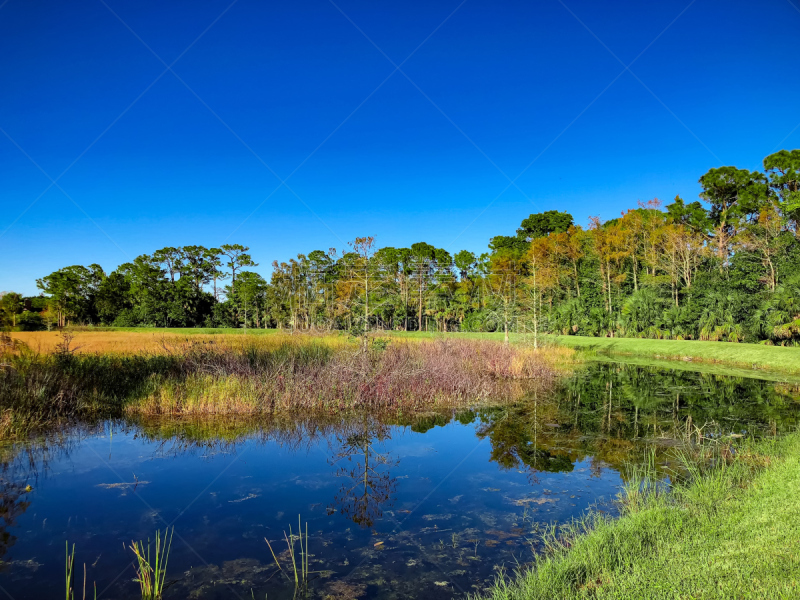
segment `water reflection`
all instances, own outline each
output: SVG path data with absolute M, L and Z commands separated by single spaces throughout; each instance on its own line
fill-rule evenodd
M 265 420 L 145 421 L 106 422 L 94 429 L 80 429 L 7 450 L 0 464 L 0 560 L 6 561 L 0 584 L 14 597 L 54 597 L 62 588 L 64 539 L 77 543 L 78 563 L 87 562 L 88 576 L 108 598 L 136 598 L 129 559 L 121 544 L 150 535 L 172 521 L 177 529 L 166 598 L 292 597 L 293 587 L 278 577 L 264 538 L 276 541 L 300 513 L 309 526 L 311 569 L 318 572 L 308 594 L 319 598 L 459 596 L 485 588 L 503 563 L 510 568 L 530 558 L 537 529 L 543 524 L 568 519 L 601 502 L 608 510 L 628 465 L 655 447 L 666 456 L 690 419 L 722 434 L 771 435 L 797 427 L 798 388 L 755 380 L 614 364 L 595 364 L 576 374 L 549 396 L 533 396 L 515 404 L 383 419 L 336 415 Z
M 379 451 L 379 446 L 391 439 L 390 428 L 383 424 L 369 420 L 354 426 L 346 435 L 336 435 L 337 446 L 330 461 L 331 465 L 339 465 L 334 475 L 345 480 L 329 509 L 339 508 L 340 513 L 361 527 L 372 527 L 383 515 L 384 510 L 392 507 L 396 485 L 396 479 L 392 478 L 389 471 L 390 467 L 395 466 L 400 462 L 391 457 L 390 453 Z
M 27 498 L 31 489 L 29 485 L 23 485 L 0 477 L 0 518 L 2 522 L 0 526 L 0 565 L 5 564 L 1 561 L 6 555 L 8 551 L 15 543 L 17 538 L 9 530 L 15 526 L 19 517 L 25 513 L 30 506 L 30 502 Z

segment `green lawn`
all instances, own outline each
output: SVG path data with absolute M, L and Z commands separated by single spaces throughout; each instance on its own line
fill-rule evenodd
M 486 596 L 490 600 L 591 599 L 779 599 L 800 598 L 800 488 L 800 435 L 792 434 L 781 441 L 762 443 L 758 451 L 772 458 L 753 460 L 753 454 L 742 454 L 730 464 L 699 475 L 693 482 L 657 496 L 647 496 L 616 520 L 599 517 L 562 542 L 550 540 L 551 553 L 544 555 L 535 566 L 510 581 L 501 579 Z M 767 464 L 766 469 L 753 473 L 752 464 Z
M 576 336 L 553 336 L 548 338 L 556 343 L 580 350 L 591 350 L 604 354 L 717 363 L 748 369 L 762 369 L 791 374 L 800 374 L 800 348 L 792 347 L 768 346 L 757 344 L 737 344 L 724 342 L 659 340 L 628 338 L 596 338 Z

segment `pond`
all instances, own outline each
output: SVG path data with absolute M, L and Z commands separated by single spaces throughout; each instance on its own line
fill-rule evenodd
M 567 521 L 591 509 L 615 512 L 615 500 L 628 465 L 644 459 L 654 447 L 662 464 L 679 438 L 701 426 L 708 435 L 775 435 L 797 427 L 798 387 L 758 380 L 621 364 L 590 364 L 568 379 L 553 393 L 509 405 L 381 420 L 362 416 L 322 421 L 298 418 L 268 421 L 118 421 L 76 426 L 23 446 L 5 449 L 1 483 L 0 588 L 11 599 L 57 597 L 64 595 L 65 544 L 75 545 L 75 597 L 81 598 L 85 564 L 88 598 L 95 583 L 98 598 L 131 599 L 139 597 L 130 542 L 152 538 L 156 530 L 175 527 L 164 598 L 366 598 L 443 598 L 481 592 L 501 573 L 509 573 L 539 552 L 538 536 L 547 525 Z M 293 545 L 299 570 L 301 540 L 284 536 L 298 531 L 298 523 L 307 539 L 309 579 L 307 589 L 296 590 L 288 545 Z

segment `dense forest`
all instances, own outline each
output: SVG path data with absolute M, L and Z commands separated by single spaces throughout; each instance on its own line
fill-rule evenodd
M 549 211 L 525 217 L 515 234 L 492 237 L 488 252 L 477 256 L 466 249 L 455 254 L 421 241 L 407 248 L 377 247 L 373 237 L 356 238 L 346 249 L 315 250 L 284 262 L 273 261 L 270 282 L 248 268 L 258 266 L 245 245 L 168 247 L 140 257 L 107 274 L 100 265 L 65 267 L 36 281 L 43 295 L 29 298 L 8 291 L 0 299 L 0 312 L 6 328 L 39 329 L 78 324 L 174 327 L 228 327 L 342 330 L 504 331 L 794 344 L 800 342 L 800 150 L 783 150 L 764 158 L 764 172 L 727 167 L 713 168 L 700 178 L 700 201 L 686 202 L 678 196 L 666 206 L 656 199 L 640 203 L 609 222 L 592 217 L 584 229 L 567 212 Z

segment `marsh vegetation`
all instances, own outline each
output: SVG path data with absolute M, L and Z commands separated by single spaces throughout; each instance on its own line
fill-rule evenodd
M 183 415 L 233 414 L 254 415 L 306 411 L 326 412 L 355 410 L 378 412 L 414 411 L 437 406 L 468 406 L 488 401 L 501 402 L 518 399 L 536 389 L 543 391 L 552 387 L 572 351 L 551 349 L 546 351 L 475 340 L 394 340 L 332 336 L 198 337 L 190 339 L 163 339 L 157 349 L 140 352 L 78 352 L 79 339 L 66 332 L 51 352 L 35 351 L 25 346 L 7 344 L 2 354 L 3 367 L 0 371 L 0 396 L 4 437 L 19 435 L 32 428 L 71 419 L 113 418 L 129 413 Z
M 597 363 L 575 371 L 545 390 L 534 389 L 521 398 L 494 403 L 428 405 L 417 411 L 279 411 L 264 414 L 175 414 L 119 413 L 119 417 L 41 431 L 34 438 L 5 446 L 2 469 L 4 572 L 0 584 L 12 594 L 64 595 L 64 539 L 75 545 L 74 597 L 81 597 L 83 577 L 90 598 L 96 581 L 98 598 L 142 598 L 129 541 L 153 539 L 153 531 L 176 528 L 162 590 L 164 598 L 293 598 L 299 589 L 304 597 L 344 599 L 461 596 L 500 593 L 497 580 L 512 590 L 515 569 L 566 553 L 582 535 L 597 530 L 606 542 L 595 544 L 592 565 L 611 565 L 617 516 L 653 514 L 658 525 L 662 513 L 652 513 L 653 507 L 685 515 L 685 526 L 664 529 L 664 541 L 686 539 L 691 530 L 706 532 L 702 519 L 717 519 L 712 509 L 700 509 L 705 494 L 722 500 L 717 528 L 723 515 L 735 514 L 727 498 L 741 499 L 737 488 L 716 483 L 707 470 L 723 458 L 728 474 L 741 473 L 731 480 L 754 490 L 744 465 L 731 457 L 750 457 L 756 476 L 768 462 L 758 457 L 769 454 L 751 445 L 750 438 L 772 439 L 797 429 L 797 388 L 749 378 Z M 658 544 L 653 527 L 638 535 L 635 526 L 625 536 Z M 701 484 L 696 493 L 668 489 L 666 476 L 686 486 Z M 588 581 L 576 576 L 578 593 L 589 593 Z M 643 482 L 656 482 L 664 493 L 652 494 Z M 694 463 L 681 461 L 681 451 L 691 450 Z M 702 465 L 702 473 L 686 466 Z

